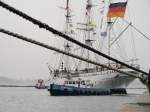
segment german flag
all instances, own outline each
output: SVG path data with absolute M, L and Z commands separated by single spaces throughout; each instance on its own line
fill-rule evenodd
M 107 17 L 111 18 L 114 17 L 124 17 L 125 12 L 126 8 L 127 2 L 120 2 L 116 3 L 111 3 L 109 7 L 109 11 L 108 12 Z

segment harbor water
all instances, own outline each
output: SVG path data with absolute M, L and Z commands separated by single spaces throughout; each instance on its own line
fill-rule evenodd
M 122 108 L 124 104 L 132 102 L 138 94 L 119 95 L 107 96 L 50 96 L 48 91 L 45 89 L 42 90 L 33 88 L 13 88 L 7 87 L 5 88 L 1 87 L 0 90 L 0 112 L 119 112 L 121 108 Z

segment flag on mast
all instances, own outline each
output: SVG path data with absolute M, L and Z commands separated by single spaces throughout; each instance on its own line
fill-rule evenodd
M 127 1 L 123 2 L 110 3 L 109 7 L 109 11 L 108 12 L 107 17 L 111 18 L 114 17 L 124 17 L 127 3 Z

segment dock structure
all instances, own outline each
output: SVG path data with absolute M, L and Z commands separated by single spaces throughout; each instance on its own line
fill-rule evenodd
M 30 85 L 0 85 L 0 87 L 34 87 L 36 86 Z
M 125 104 L 125 105 L 121 110 L 121 112 L 150 112 L 150 96 L 148 92 L 145 92 L 144 94 L 136 98 L 134 102 L 133 103 Z

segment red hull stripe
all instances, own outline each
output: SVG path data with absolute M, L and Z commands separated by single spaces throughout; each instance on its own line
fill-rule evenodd
M 127 8 L 123 7 L 116 7 L 115 8 L 111 8 L 109 9 L 109 13 L 112 12 L 110 13 L 121 12 L 125 12 L 125 9 Z

